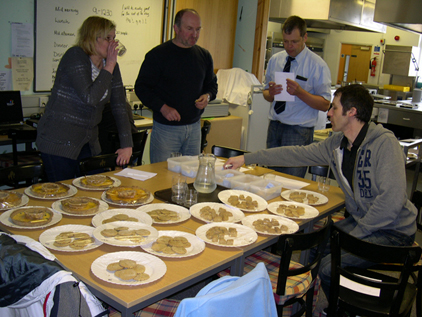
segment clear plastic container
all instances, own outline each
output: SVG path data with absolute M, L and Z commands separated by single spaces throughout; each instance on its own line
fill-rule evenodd
M 180 164 L 181 168 L 181 174 L 188 177 L 194 178 L 196 177 L 199 165 L 199 161 L 196 159 L 197 160 L 184 162 Z
M 228 187 L 232 189 L 245 190 L 249 190 L 250 186 L 250 183 L 255 182 L 261 179 L 260 177 L 254 175 L 244 174 L 243 175 L 235 176 L 231 178 L 226 179 Z
M 243 175 L 245 174 L 241 172 L 236 170 L 226 169 L 224 170 L 216 170 L 215 175 L 217 185 L 218 184 L 225 187 L 231 187 L 229 186 L 230 184 L 229 179 L 235 176 Z
M 274 180 L 268 179 L 260 179 L 260 180 L 250 183 L 249 191 L 256 194 L 260 196 L 266 200 L 270 200 L 279 196 L 280 196 L 282 188 L 282 184 L 281 183 Z
M 184 163 L 191 161 L 198 161 L 198 157 L 196 156 L 179 156 L 181 157 L 176 157 L 168 158 L 167 160 L 168 168 L 169 170 L 177 173 L 181 173 L 181 164 Z

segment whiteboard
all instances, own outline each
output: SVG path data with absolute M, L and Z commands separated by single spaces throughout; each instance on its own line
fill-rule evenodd
M 36 0 L 35 7 L 35 74 L 34 91 L 50 91 L 53 85 L 57 69 L 61 58 L 66 51 L 75 44 L 78 30 L 86 18 L 90 16 L 100 16 L 112 20 L 116 25 L 116 36 L 127 48 L 127 53 L 118 59 L 124 85 L 134 85 L 142 62 L 146 53 L 151 49 L 161 43 L 164 11 L 164 0 Z

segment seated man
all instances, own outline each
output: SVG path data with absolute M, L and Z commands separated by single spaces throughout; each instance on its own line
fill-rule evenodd
M 377 244 L 400 246 L 409 246 L 413 243 L 416 231 L 416 221 L 417 211 L 414 205 L 408 200 L 406 190 L 405 157 L 397 139 L 391 131 L 373 123 L 369 123 L 373 107 L 373 100 L 368 91 L 360 85 L 350 85 L 339 89 L 335 92 L 332 107 L 328 113 L 334 132 L 339 132 L 321 142 L 303 146 L 294 146 L 273 148 L 231 158 L 226 162 L 225 167 L 235 169 L 244 164 L 282 165 L 286 166 L 329 165 L 345 195 L 346 208 L 351 216 L 334 224 L 344 231 L 358 238 Z M 331 259 L 329 255 L 324 257 L 321 264 L 320 273 L 323 289 L 328 299 L 331 268 Z M 371 264 L 350 255 L 343 255 L 342 264 L 346 266 L 367 267 Z

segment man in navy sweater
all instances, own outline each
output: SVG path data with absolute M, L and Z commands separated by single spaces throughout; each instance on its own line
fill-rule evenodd
M 153 111 L 153 128 L 151 136 L 150 157 L 151 163 L 165 161 L 172 152 L 180 152 L 184 155 L 198 155 L 200 151 L 201 130 L 200 123 L 200 117 L 209 101 L 215 99 L 217 92 L 217 81 L 214 73 L 212 57 L 207 50 L 196 45 L 201 29 L 201 20 L 197 12 L 192 9 L 183 9 L 176 14 L 174 28 L 175 38 L 164 43 L 152 49 L 146 55 L 135 84 L 135 92 L 144 105 Z

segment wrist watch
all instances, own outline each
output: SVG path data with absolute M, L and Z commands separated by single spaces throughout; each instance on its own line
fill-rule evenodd
M 207 96 L 207 100 L 209 103 L 211 95 L 208 93 L 207 94 L 208 98 Z

